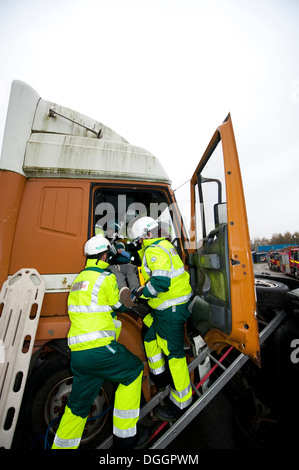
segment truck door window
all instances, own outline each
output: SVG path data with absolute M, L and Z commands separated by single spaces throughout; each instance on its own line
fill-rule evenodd
M 196 190 L 199 207 L 197 207 L 197 214 L 196 219 L 201 218 L 201 224 L 197 219 L 197 240 L 204 239 L 211 232 L 216 229 L 221 225 L 227 223 L 226 202 L 226 196 L 225 179 L 223 163 L 222 145 L 217 145 L 200 174 L 198 176 L 198 187 Z
M 196 274 L 191 270 L 191 281 L 194 292 L 202 295 L 204 290 L 205 297 L 217 313 L 213 313 L 214 326 L 229 335 L 231 329 L 230 317 L 231 313 L 230 296 L 230 279 L 227 258 L 227 234 L 226 195 L 222 147 L 218 140 L 195 177 L 197 180 L 194 186 L 195 206 L 195 241 L 199 256 L 196 262 Z
M 124 238 L 131 239 L 132 237 L 131 229 L 135 221 L 142 216 L 150 216 L 159 222 L 163 236 L 173 241 L 175 245 L 180 234 L 176 233 L 175 226 L 173 222 L 174 214 L 174 210 L 167 200 L 165 194 L 161 191 L 142 190 L 136 189 L 132 190 L 119 188 L 111 189 L 101 187 L 95 190 L 94 195 L 93 233 L 96 234 L 102 233 L 105 237 L 111 239 L 115 233 Z

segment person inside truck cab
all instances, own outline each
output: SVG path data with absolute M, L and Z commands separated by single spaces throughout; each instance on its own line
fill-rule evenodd
M 132 233 L 135 240 L 141 242 L 141 249 L 139 253 L 142 263 L 141 272 L 146 282 L 145 286 L 141 286 L 136 293 L 136 297 L 148 297 L 148 303 L 152 310 L 151 315 L 144 318 L 144 322 L 149 328 L 144 339 L 144 344 L 152 379 L 159 389 L 169 384 L 164 355 L 167 356 L 169 369 L 173 383 L 167 405 L 158 405 L 155 411 L 156 416 L 165 421 L 175 421 L 192 402 L 192 392 L 189 374 L 184 349 L 184 325 L 191 314 L 188 308 L 192 294 L 189 278 L 189 274 L 185 271 L 183 263 L 174 246 L 165 238 L 160 236 L 158 223 L 152 217 L 142 217 L 132 225 Z
M 132 299 L 132 292 L 140 287 L 140 284 L 137 267 L 131 263 L 131 257 L 130 253 L 126 249 L 126 241 L 121 239 L 116 241 L 115 246 L 115 252 L 108 260 L 109 266 L 107 269 L 115 275 L 117 282 L 120 294 L 120 299 L 123 304 L 128 308 L 133 307 L 134 303 Z
M 72 285 L 68 299 L 68 311 L 71 322 L 71 326 L 68 335 L 68 344 L 71 350 L 71 367 L 73 374 L 73 381 L 72 390 L 53 442 L 52 449 L 75 449 L 79 447 L 81 438 L 90 409 L 104 381 L 114 382 L 118 383 L 115 395 L 113 415 L 113 447 L 131 448 L 135 446 L 137 441 L 144 438 L 144 429 L 140 428 L 137 435 L 137 422 L 139 418 L 143 364 L 141 360 L 133 354 L 123 345 L 117 342 L 121 326 L 121 322 L 117 320 L 116 311 L 125 311 L 126 309 L 119 300 L 119 291 L 114 274 L 106 270 L 108 263 L 106 262 L 110 245 L 109 241 L 101 235 L 93 237 L 86 242 L 84 249 L 86 260 L 85 269 L 77 276 Z

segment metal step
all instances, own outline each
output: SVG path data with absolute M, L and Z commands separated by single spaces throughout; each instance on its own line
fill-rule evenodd
M 181 418 L 174 423 L 150 448 L 153 449 L 163 449 L 167 447 L 182 431 L 208 404 L 240 369 L 249 358 L 243 354 L 239 353 L 238 357 L 226 368 L 225 368 L 220 376 L 208 389 L 201 397 L 197 399 Z M 279 325 L 282 322 L 286 315 L 284 311 L 279 311 L 273 319 L 260 333 L 260 344 L 262 344 Z M 219 362 L 223 360 L 224 355 L 228 355 L 231 350 L 237 351 L 231 348 L 220 358 Z
M 243 354 L 238 352 L 235 348 L 231 347 L 217 360 L 213 355 L 211 350 L 206 346 L 194 360 L 189 364 L 188 368 L 190 373 L 204 361 L 207 355 L 213 363 L 210 369 L 197 385 L 192 385 L 195 394 L 198 398 L 194 399 L 193 403 L 182 416 L 165 431 L 149 448 L 152 449 L 163 449 L 167 447 L 210 402 L 229 381 L 240 369 L 249 358 Z M 261 345 L 280 324 L 286 316 L 285 311 L 277 311 L 275 316 L 272 320 L 259 334 Z M 142 408 L 140 412 L 140 420 L 149 414 L 170 392 L 170 385 L 166 389 L 158 393 L 147 403 Z M 216 369 L 221 369 L 221 375 L 201 394 L 198 390 Z M 96 448 L 99 449 L 107 449 L 111 447 L 113 442 L 113 436 L 111 435 Z M 229 355 L 231 351 L 235 351 L 238 355 L 229 366 L 225 367 L 222 363 Z M 162 430 L 166 426 L 160 426 Z
M 0 295 L 0 448 L 10 449 L 12 442 L 21 404 L 29 367 L 45 289 L 45 284 L 38 272 L 34 269 L 22 269 L 3 283 Z

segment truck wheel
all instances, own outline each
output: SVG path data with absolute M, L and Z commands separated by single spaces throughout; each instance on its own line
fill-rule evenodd
M 259 308 L 273 309 L 277 308 L 277 309 L 285 307 L 286 303 L 286 292 L 288 291 L 288 287 L 284 284 L 279 282 L 266 279 L 255 279 L 255 283 L 257 298 L 257 304 Z
M 32 374 L 26 387 L 23 401 L 25 408 L 22 412 L 21 421 L 21 425 L 24 431 L 26 425 L 26 432 L 31 431 L 31 441 L 35 441 L 39 439 L 38 447 L 44 447 L 49 448 L 53 440 L 70 393 L 72 384 L 72 373 L 71 373 L 68 360 L 59 354 L 55 354 L 48 359 Z M 105 382 L 93 404 L 89 416 L 81 441 L 80 448 L 94 448 L 107 437 L 112 432 L 111 425 L 112 421 L 111 416 L 113 401 L 113 386 L 109 383 Z

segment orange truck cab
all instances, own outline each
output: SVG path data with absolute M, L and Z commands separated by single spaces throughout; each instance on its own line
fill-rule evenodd
M 66 337 L 68 332 L 67 296 L 74 278 L 83 269 L 85 262 L 83 247 L 87 239 L 100 231 L 108 237 L 116 231 L 129 241 L 131 224 L 141 215 L 150 215 L 166 226 L 172 241 L 189 271 L 194 295 L 192 301 L 192 316 L 187 327 L 186 337 L 189 342 L 195 334 L 200 336 L 209 347 L 218 352 L 229 344 L 259 364 L 260 356 L 253 271 L 242 183 L 232 124 L 230 116 L 218 127 L 190 179 L 190 207 L 191 225 L 188 237 L 168 176 L 158 159 L 148 151 L 130 144 L 121 136 L 103 124 L 79 113 L 43 99 L 29 85 L 15 80 L 12 85 L 0 163 L 0 288 L 7 279 L 23 268 L 35 268 L 45 281 L 45 291 L 20 418 L 26 424 L 26 432 L 32 439 L 42 433 L 51 421 L 61 415 L 71 386 L 71 375 Z M 121 314 L 122 330 L 119 341 L 144 361 L 143 397 L 146 402 L 155 392 L 150 382 L 142 338 L 143 321 L 136 316 Z M 108 416 L 103 416 L 86 430 L 81 443 L 94 447 L 105 431 Z M 108 383 L 100 392 L 91 414 L 97 414 L 111 403 L 112 391 Z M 137 258 L 131 262 L 140 263 Z

